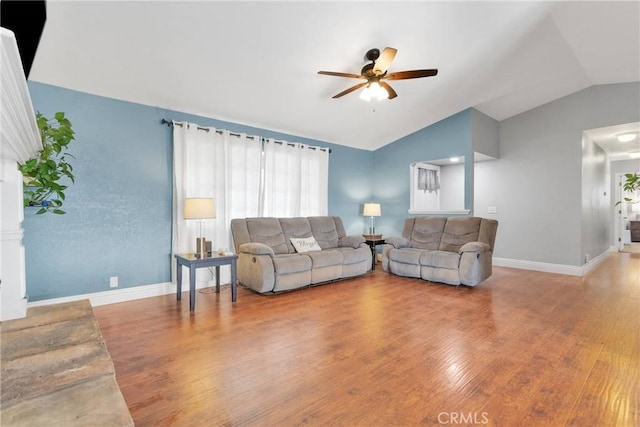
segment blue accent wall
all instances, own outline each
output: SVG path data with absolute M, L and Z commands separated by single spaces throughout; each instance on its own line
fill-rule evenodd
M 472 109 L 467 109 L 432 125 L 402 138 L 375 151 L 374 156 L 375 181 L 374 192 L 375 201 L 381 203 L 382 215 L 376 222 L 376 231 L 385 235 L 401 235 L 404 219 L 410 216 L 408 212 L 410 204 L 410 163 L 420 161 L 440 159 L 455 156 L 465 156 L 465 209 L 472 209 L 473 179 L 473 153 L 471 139 Z
M 119 288 L 169 282 L 171 261 L 172 161 L 172 130 L 159 122 L 163 118 L 191 122 L 246 133 L 328 147 L 332 149 L 329 164 L 329 214 L 342 217 L 347 233 L 362 233 L 366 226 L 361 205 L 373 197 L 372 172 L 374 168 L 374 152 L 319 141 L 194 115 L 97 96 L 29 81 L 29 88 L 35 109 L 48 116 L 63 110 L 72 122 L 76 135 L 70 151 L 77 158 L 73 162 L 76 184 L 67 189 L 66 215 L 35 215 L 36 209 L 26 208 L 24 222 L 25 236 L 27 292 L 30 301 L 35 301 L 109 290 L 109 276 L 119 276 Z

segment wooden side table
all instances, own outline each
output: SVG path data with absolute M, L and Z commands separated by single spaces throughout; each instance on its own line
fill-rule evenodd
M 177 265 L 177 300 L 181 300 L 182 284 L 182 266 L 189 267 L 190 310 L 193 311 L 195 308 L 195 291 L 196 269 L 204 267 L 216 267 L 216 293 L 220 293 L 220 266 L 225 265 L 230 265 L 231 273 L 231 286 L 232 302 L 237 302 L 237 283 L 236 262 L 238 257 L 234 254 L 230 255 L 214 255 L 210 257 L 198 258 L 193 254 L 175 254 Z
M 376 245 L 378 245 L 385 244 L 385 240 L 380 237 L 381 238 L 372 238 L 366 235 L 363 235 L 364 239 L 365 237 L 365 242 L 370 246 L 372 254 L 372 270 L 375 270 L 376 262 Z

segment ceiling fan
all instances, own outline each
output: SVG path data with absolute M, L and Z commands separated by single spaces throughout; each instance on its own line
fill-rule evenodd
M 335 95 L 331 98 L 339 98 L 363 87 L 365 88 L 360 97 L 368 102 L 373 96 L 379 100 L 396 98 L 397 94 L 393 88 L 383 80 L 400 80 L 436 76 L 439 70 L 435 69 L 412 70 L 395 72 L 387 74 L 387 70 L 395 57 L 398 49 L 386 47 L 381 53 L 379 49 L 374 48 L 369 50 L 366 54 L 366 60 L 372 61 L 363 67 L 360 74 L 347 73 L 327 71 L 318 71 L 318 74 L 359 79 L 364 79 L 366 82 L 359 83 Z

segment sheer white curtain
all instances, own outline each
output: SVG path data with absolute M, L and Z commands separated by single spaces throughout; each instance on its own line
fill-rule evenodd
M 302 172 L 301 177 L 301 204 L 300 215 L 304 217 L 307 216 L 323 216 L 328 214 L 328 171 L 329 153 L 327 149 L 300 144 Z
M 264 144 L 264 184 L 262 212 L 262 216 L 287 217 L 326 215 L 328 210 L 328 150 L 297 143 L 267 139 Z
M 216 219 L 203 221 L 203 236 L 212 242 L 213 250 L 223 249 L 232 250 L 230 231 L 230 219 L 238 217 L 258 216 L 258 197 L 260 185 L 261 147 L 261 140 L 259 136 L 232 135 L 227 131 L 218 131 L 214 128 L 204 128 L 192 123 L 182 123 L 174 122 L 173 130 L 174 170 L 173 224 L 172 249 L 173 254 L 195 252 L 195 238 L 199 235 L 199 221 L 183 219 L 184 198 L 193 197 L 213 197 L 216 208 Z M 211 280 L 211 275 L 204 269 L 198 269 L 197 282 Z M 221 280 L 224 284 L 229 281 L 228 267 L 223 267 Z M 175 282 L 175 262 L 172 257 L 172 277 Z
M 271 139 L 264 141 L 258 136 L 232 134 L 227 131 L 201 127 L 193 123 L 173 122 L 174 176 L 172 254 L 195 252 L 195 238 L 200 236 L 200 222 L 193 220 L 183 220 L 184 199 L 194 197 L 212 197 L 215 203 L 217 219 L 203 221 L 203 235 L 207 240 L 211 240 L 214 250 L 222 249 L 233 250 L 230 228 L 230 219 L 237 218 L 266 216 L 283 217 L 326 215 L 328 210 L 328 151 L 319 147 L 312 147 L 304 144 L 275 141 Z M 206 269 L 198 269 L 196 279 L 198 283 L 213 279 Z M 221 280 L 224 284 L 229 281 L 228 267 L 223 267 Z M 175 262 L 172 257 L 172 280 L 175 280 Z

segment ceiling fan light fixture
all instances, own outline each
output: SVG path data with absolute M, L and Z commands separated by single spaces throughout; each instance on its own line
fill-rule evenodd
M 379 101 L 386 99 L 388 99 L 389 95 L 386 89 L 381 86 L 378 81 L 374 81 L 369 83 L 361 93 L 359 98 L 368 102 L 373 98 L 377 99 Z
M 364 101 L 370 102 L 371 100 L 372 94 L 368 84 L 363 90 L 360 95 L 360 99 Z
M 633 140 L 638 136 L 638 132 L 625 132 L 627 133 L 623 133 L 616 135 L 616 137 L 619 142 L 629 142 Z

